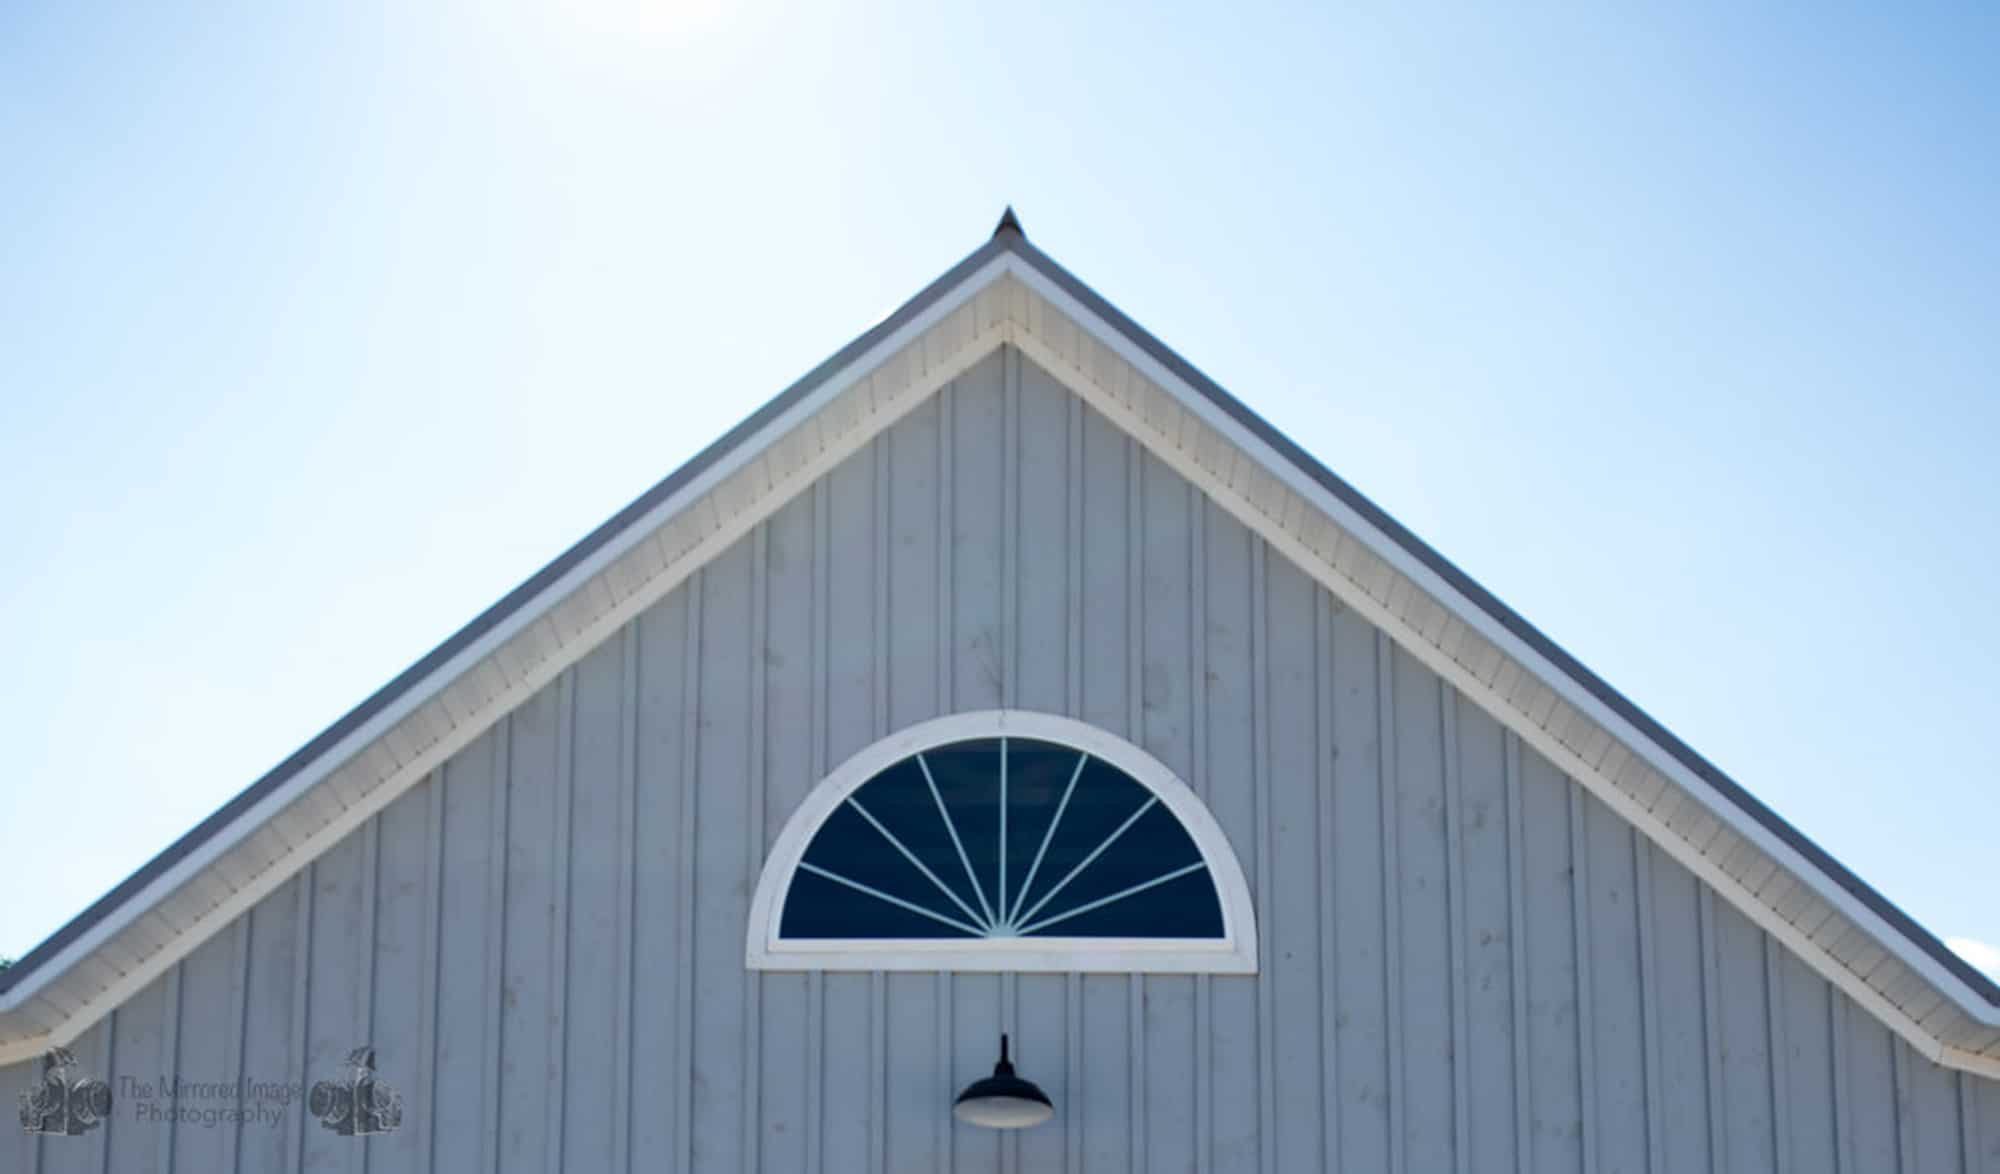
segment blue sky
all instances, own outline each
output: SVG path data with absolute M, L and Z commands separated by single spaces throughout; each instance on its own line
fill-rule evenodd
M 568 5 L 9 5 L 0 17 L 0 519 L 0 628 L 13 670 L 0 679 L 0 954 L 21 952 L 639 491 L 978 244 L 1009 200 L 1035 241 L 1349 479 L 1939 934 L 2000 943 L 1998 692 L 2000 487 L 1989 452 L 2000 437 L 1999 9 L 1678 4 L 1611 17 L 1597 6 L 1350 9 L 854 5 L 794 13 L 724 3 L 582 0 Z

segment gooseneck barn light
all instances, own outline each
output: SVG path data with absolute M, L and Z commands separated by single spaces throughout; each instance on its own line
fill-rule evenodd
M 1002 1033 L 1000 1044 L 1000 1057 L 991 1076 L 974 1081 L 958 1096 L 953 1109 L 954 1116 L 967 1123 L 998 1129 L 1018 1129 L 1032 1127 L 1049 1119 L 1054 1112 L 1052 1103 L 1037 1085 L 1017 1076 L 1008 1057 L 1008 1036 Z

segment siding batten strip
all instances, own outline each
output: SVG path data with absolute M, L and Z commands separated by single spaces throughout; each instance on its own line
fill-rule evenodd
M 1727 1109 L 1723 1084 L 1721 1034 L 1724 1026 L 1720 1002 L 1714 899 L 1714 891 L 1704 884 L 1698 884 L 1697 915 L 1702 971 L 1702 1005 L 1708 1115 L 1710 1168 L 1713 1174 L 1723 1174 L 1727 1170 L 1726 1127 Z
M 495 726 L 485 933 L 486 963 L 483 995 L 487 1012 L 482 1034 L 482 1125 L 479 1146 L 482 1170 L 498 1170 L 499 1158 L 496 1145 L 499 1134 L 500 1075 L 504 1032 L 503 1002 L 506 925 L 505 909 L 511 763 L 512 717 L 503 717 Z
M 954 441 L 953 407 L 956 382 L 948 383 L 938 392 L 937 485 L 938 508 L 937 529 L 938 542 L 936 639 L 937 711 L 941 714 L 954 710 L 954 568 L 953 549 L 955 538 L 952 449 Z M 938 1013 L 938 1062 L 945 1088 L 955 1089 L 955 1022 L 952 1010 L 953 975 L 941 971 L 936 977 L 936 997 Z M 955 1170 L 956 1129 L 949 1113 L 939 1115 L 940 1135 L 938 1157 L 946 1174 Z
M 1126 476 L 1124 505 L 1126 606 L 1125 611 L 1126 662 L 1125 666 L 1126 736 L 1133 744 L 1144 747 L 1146 742 L 1143 709 L 1144 535 L 1143 470 L 1144 450 L 1136 439 L 1126 435 L 1123 446 Z
M 424 938 L 420 954 L 420 980 L 417 992 L 419 1021 L 418 1086 L 421 1091 L 416 1108 L 416 1151 L 423 1169 L 436 1168 L 434 1118 L 437 1101 L 437 1051 L 442 892 L 443 880 L 443 841 L 445 770 L 441 767 L 433 771 L 426 785 L 426 823 L 422 920 Z
M 1072 393 L 1067 398 L 1067 478 L 1065 503 L 1066 511 L 1066 628 L 1065 679 L 1066 714 L 1073 717 L 1080 716 L 1082 703 L 1083 519 L 1083 403 Z
M 569 906 L 571 895 L 571 832 L 573 816 L 577 670 L 572 666 L 557 678 L 556 767 L 553 826 L 550 833 L 552 858 L 552 895 L 550 917 L 548 1041 L 549 1087 L 546 1110 L 545 1164 L 550 1174 L 561 1174 L 563 1166 L 568 1032 L 567 980 L 569 965 Z
M 1146 1111 L 1147 1077 L 1144 1013 L 1145 990 L 1143 976 L 1135 973 L 1127 976 L 1128 1062 L 1128 1085 L 1130 1140 L 1128 1151 L 1128 1168 L 1135 1174 L 1148 1170 L 1148 1115 Z
M 1127 738 L 1142 748 L 1146 743 L 1143 708 L 1144 572 L 1144 533 L 1143 465 L 1145 451 L 1136 438 L 1126 435 L 1123 447 L 1125 460 L 1126 602 L 1126 668 Z M 1128 1169 L 1134 1174 L 1147 1170 L 1148 1129 L 1144 1018 L 1144 977 L 1134 972 L 1126 982 L 1128 1033 Z
M 938 1008 L 940 1064 L 945 1076 L 942 1086 L 949 1096 L 957 1090 L 954 1037 L 955 1021 L 952 976 L 948 973 L 939 973 Z M 948 1112 L 938 1114 L 939 1124 L 943 1137 L 940 1155 L 943 1170 L 948 1174 L 956 1170 L 956 1149 L 957 1131 L 954 1117 Z
M 1276 1056 L 1274 1010 L 1275 990 L 1272 960 L 1275 936 L 1272 872 L 1272 800 L 1270 719 L 1271 673 L 1269 618 L 1269 545 L 1256 538 L 1251 551 L 1251 613 L 1252 773 L 1256 882 L 1256 899 L 1266 912 L 1267 925 L 1259 936 L 1258 974 L 1255 979 L 1258 1036 L 1259 1168 L 1265 1174 L 1276 1174 Z
M 950 713 L 955 709 L 954 644 L 956 633 L 954 600 L 955 568 L 954 462 L 952 458 L 955 439 L 955 393 L 958 387 L 954 381 L 939 391 L 938 479 L 937 483 L 939 552 L 938 579 L 938 633 L 939 713 Z
M 1000 583 L 1002 593 L 1000 709 L 1012 709 L 1018 704 L 1020 649 L 1019 600 L 1020 536 L 1020 507 L 1021 351 L 1006 345 L 1002 350 L 1004 367 L 1002 532 Z M 1010 1131 L 1002 1137 L 1015 1138 Z M 881 634 L 878 628 L 878 648 Z M 1002 871 L 1004 891 L 1004 861 Z
M 870 1050 L 867 1094 L 870 1130 L 869 1139 L 869 1161 L 871 1170 L 887 1169 L 888 1138 L 886 1126 L 887 1084 L 886 1038 L 887 1030 L 886 982 L 883 971 L 873 971 L 869 975 Z
M 1337 1169 L 1341 1152 L 1341 1107 L 1339 1093 L 1339 1071 L 1337 881 L 1328 856 L 1335 842 L 1334 791 L 1338 749 L 1333 735 L 1336 725 L 1334 617 L 1331 594 L 1314 585 L 1314 701 L 1317 720 L 1316 737 L 1315 823 L 1320 850 L 1315 853 L 1316 900 L 1320 935 L 1317 979 L 1320 990 L 1320 1170 Z
M 891 511 L 893 478 L 892 464 L 894 432 L 885 432 L 874 443 L 873 534 L 872 538 L 874 578 L 873 620 L 874 652 L 872 727 L 874 737 L 879 739 L 889 732 L 892 691 L 892 661 L 889 644 L 894 588 L 891 556 L 894 539 Z M 768 608 L 769 586 L 764 590 Z
M 1917 1169 L 1913 1115 L 1910 1100 L 1909 1046 L 1899 1037 L 1891 1036 L 1890 1043 L 1892 1054 L 1893 1103 L 1898 1156 L 1898 1174 L 1915 1174 Z
M 1209 801 L 1211 766 L 1209 759 L 1208 720 L 1209 661 L 1207 647 L 1207 506 L 1199 490 L 1190 483 L 1188 489 L 1190 516 L 1190 660 L 1195 678 L 1189 691 L 1192 787 L 1205 804 Z M 1213 989 L 1211 975 L 1196 975 L 1196 1063 L 1195 1148 L 1196 1169 L 1204 1174 L 1213 1169 L 1214 1082 L 1213 1077 Z
M 1470 1054 L 1466 955 L 1469 948 L 1466 925 L 1464 882 L 1464 829 L 1457 692 L 1448 682 L 1438 679 L 1442 745 L 1447 901 L 1449 933 L 1449 968 L 1452 987 L 1451 1010 L 1454 1169 L 1459 1174 L 1470 1174 L 1471 1152 L 1469 1068 Z
M 824 1080 L 823 1039 L 824 975 L 816 970 L 807 974 L 806 1041 L 805 1075 L 806 1079 L 806 1168 L 809 1174 L 819 1174 L 824 1141 L 822 1102 Z
M 249 996 L 249 969 L 252 946 L 252 914 L 247 912 L 239 916 L 232 933 L 232 967 L 229 1005 L 230 1017 L 227 1053 L 235 1086 L 231 1096 L 231 1108 L 239 1115 L 224 1126 L 222 1160 L 219 1168 L 222 1174 L 235 1174 L 240 1165 L 243 1095 Z M 109 1072 L 108 1064 L 99 1071 Z
M 1376 629 L 1375 658 L 1378 726 L 1378 777 L 1382 847 L 1385 1000 L 1387 1005 L 1388 1065 L 1388 1101 L 1390 1174 L 1403 1174 L 1406 1164 L 1403 1058 L 1405 1039 L 1401 986 L 1400 854 L 1398 847 L 1399 804 L 1393 678 L 1395 648 L 1386 632 Z M 1269 940 L 1269 928 L 1260 934 L 1260 943 Z
M 632 1040 L 635 1010 L 636 954 L 634 947 L 637 877 L 637 793 L 641 623 L 636 619 L 624 627 L 621 641 L 618 788 L 619 829 L 616 850 L 617 889 L 614 914 L 615 925 L 613 1035 L 612 1170 L 617 1174 L 628 1174 L 631 1165 L 634 1054 Z
M 316 882 L 317 861 L 309 861 L 296 876 L 298 885 L 297 932 L 294 954 L 293 1001 L 289 1040 L 292 1048 L 292 1066 L 302 1085 L 309 1089 L 312 1077 L 309 1071 L 310 985 L 312 950 L 313 893 Z M 302 1170 L 304 1165 L 305 1132 L 304 1127 L 305 1113 L 293 1113 L 290 1146 L 294 1170 Z M 489 1071 L 497 1071 L 496 1065 Z
M 1642 1100 L 1646 1119 L 1647 1169 L 1652 1174 L 1665 1170 L 1665 1143 L 1663 1125 L 1665 1088 L 1662 1081 L 1657 952 L 1653 888 L 1653 847 L 1650 841 L 1634 827 L 1629 830 L 1633 853 L 1641 1011 L 1641 1039 L 1644 1085 Z
M 361 899 L 363 930 L 361 947 L 363 961 L 358 993 L 359 1005 L 357 1015 L 361 1039 L 372 1046 L 375 1036 L 374 991 L 378 971 L 380 840 L 382 813 L 378 812 L 364 824 Z M 370 1168 L 368 1148 L 365 1144 L 350 1149 L 350 1167 L 364 1174 Z
M 1074 717 L 1082 714 L 1083 516 L 1083 402 L 1071 393 L 1067 395 L 1066 436 L 1067 453 L 1066 514 L 1066 629 L 1065 682 L 1066 715 Z M 1082 1073 L 1082 990 L 1080 974 L 1072 972 L 1065 976 L 1065 1077 L 1068 1100 L 1072 1102 L 1060 1116 L 1064 1133 L 1064 1174 L 1083 1174 L 1081 1114 L 1084 1104 Z
M 750 569 L 750 622 L 747 637 L 748 680 L 744 835 L 745 839 L 745 893 L 756 891 L 764 853 L 767 721 L 767 659 L 765 654 L 769 603 L 769 522 L 765 521 L 753 530 Z M 743 1093 L 740 1124 L 743 1168 L 748 1172 L 760 1169 L 762 1075 L 762 971 L 746 968 L 744 974 L 744 1004 L 742 1032 Z M 870 451 L 879 452 L 879 437 Z
M 1832 1071 L 1832 1108 L 1836 1134 L 1835 1161 L 1837 1174 L 1855 1174 L 1856 1168 L 1854 1149 L 1853 1124 L 1849 1110 L 1848 1040 L 1847 1003 L 1837 990 L 1829 990 L 1828 1022 Z
M 693 924 L 696 903 L 694 859 L 696 843 L 696 800 L 701 704 L 703 593 L 707 570 L 698 568 L 687 580 L 686 627 L 681 668 L 683 674 L 679 814 L 680 851 L 676 926 L 678 966 L 674 970 L 677 1025 L 674 1043 L 674 1079 L 677 1085 L 671 1092 L 676 1127 L 674 1161 L 678 1174 L 689 1174 L 692 1164 L 694 1082 L 692 1077 L 694 1016 L 693 980 L 695 943 Z
M 1018 1010 L 1018 988 L 1016 976 L 1013 972 L 1002 972 L 1000 979 L 1001 990 L 999 1011 L 1003 1034 L 1010 1034 L 1016 1042 L 1021 1039 Z M 1019 1135 L 1014 1131 L 1003 1131 L 1001 1135 L 1001 1165 L 1003 1170 L 1019 1171 Z M 1014 1054 L 1019 1056 L 1018 1043 Z
M 1564 778 L 1568 806 L 1569 849 L 1571 854 L 1571 906 L 1575 976 L 1576 1037 L 1578 1049 L 1579 1094 L 1582 1162 L 1584 1171 L 1598 1170 L 1597 1151 L 1595 1000 L 1592 960 L 1593 938 L 1591 931 L 1589 861 L 1587 826 L 1588 811 L 1581 786 L 1574 779 Z
M 1065 1136 L 1064 1174 L 1081 1174 L 1083 1167 L 1082 1145 L 1083 1135 L 1079 1122 L 1085 1107 L 1082 1068 L 1083 1001 L 1080 974 L 1072 972 L 1065 975 L 1065 1000 L 1066 1038 L 1065 1077 L 1069 1103 L 1063 1112 Z
M 1503 777 L 1507 839 L 1507 879 L 1509 907 L 1510 1027 L 1514 1082 L 1514 1141 L 1516 1170 L 1523 1174 L 1534 1169 L 1531 1105 L 1532 1082 L 1528 1033 L 1528 952 L 1523 849 L 1525 831 L 1520 788 L 1521 744 L 1513 730 L 1503 731 Z
M 1774 1174 L 1788 1174 L 1792 1167 L 1789 1113 L 1787 1103 L 1790 1087 L 1789 1061 L 1787 1056 L 1785 1013 L 1780 968 L 1779 944 L 1774 937 L 1763 935 L 1763 963 L 1769 1059 L 1769 1077 L 1772 1106 L 1772 1154 Z
M 371 1043 L 375 1037 L 374 995 L 378 969 L 380 908 L 379 903 L 381 858 L 380 841 L 382 818 L 379 812 L 364 825 L 360 904 L 362 919 L 363 968 L 357 994 L 358 999 L 357 1016 L 361 1039 Z
M 813 485 L 810 558 L 810 631 L 809 678 L 811 693 L 808 757 L 811 776 L 816 780 L 825 778 L 829 743 L 828 687 L 829 675 L 829 578 L 826 566 L 830 551 L 830 499 L 825 482 Z M 822 1099 L 824 1076 L 822 1060 L 824 981 L 822 972 L 807 973 L 805 1044 L 805 1145 L 807 1174 L 818 1174 L 823 1146 Z
M 101 1078 L 113 1083 L 115 1096 L 116 1080 L 112 1073 L 116 1072 L 116 1041 L 118 1012 L 115 1008 L 105 1019 L 103 1023 L 98 1072 L 106 1074 Z M 115 1111 L 98 1132 L 96 1166 L 100 1174 L 111 1174 L 111 1135 L 116 1125 L 117 1115 Z M 37 1171 L 40 1165 L 40 1137 L 33 1148 Z M 239 1150 L 231 1153 L 236 1167 L 240 1168 Z
M 103 1072 L 102 1080 L 112 1083 L 112 1096 L 118 1095 L 118 1079 L 111 1072 L 118 1072 L 118 1010 L 112 1007 L 112 1012 L 104 1017 L 104 1040 L 98 1046 L 98 1072 Z M 112 1130 L 118 1127 L 118 1110 L 112 1107 L 112 1114 L 98 1133 L 98 1160 L 91 1165 L 99 1174 L 112 1174 Z M 242 1169 L 241 1151 L 233 1146 L 230 1150 L 230 1173 Z M 42 1138 L 37 1138 L 34 1147 L 34 1161 L 39 1171 L 42 1163 Z M 244 989 L 244 1007 L 251 1003 L 247 985 Z M 238 1097 L 235 1105 L 242 1109 L 242 1098 Z M 243 1071 L 238 1053 L 238 1074 Z
M 178 1083 L 179 1030 L 182 1013 L 182 985 L 185 965 L 178 962 L 166 972 L 161 1048 L 163 1074 L 166 1081 Z M 169 1113 L 160 1125 L 157 1137 L 157 1171 L 161 1174 L 172 1174 L 176 1128 L 176 1114 Z M 178 1099 L 171 1096 L 172 1085 L 162 1090 L 162 1095 L 171 1102 Z
M 891 691 L 890 682 L 889 628 L 893 586 L 891 575 L 891 448 L 894 432 L 884 431 L 871 444 L 873 466 L 872 491 L 873 521 L 871 537 L 873 574 L 873 606 L 871 619 L 873 640 L 871 736 L 878 741 L 888 733 Z M 870 1130 L 869 1155 L 871 1170 L 887 1169 L 888 1141 L 887 1118 L 888 1094 L 888 1019 L 885 974 L 879 970 L 870 973 L 870 1062 L 868 1092 Z M 761 869 L 761 835 L 756 850 Z M 768 607 L 768 585 L 764 595 Z
M 1980 1135 L 1978 1122 L 1975 1077 L 1964 1071 L 1958 1071 L 1953 1074 L 1953 1082 L 1958 1101 L 1960 1132 L 1959 1167 L 1966 1174 L 1974 1174 L 1980 1167 L 1978 1148 Z

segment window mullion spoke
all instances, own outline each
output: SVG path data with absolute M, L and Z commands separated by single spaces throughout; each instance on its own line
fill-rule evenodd
M 990 925 L 995 923 L 996 919 L 988 902 L 955 825 L 943 800 L 924 756 L 918 753 L 916 760 L 968 877 L 972 884 L 980 906 L 985 912 L 985 920 Z
M 1095 849 L 1079 863 L 1020 919 L 1024 921 L 1032 918 L 1128 830 L 1135 822 L 1158 802 L 1158 795 L 1149 795 L 1146 801 L 1135 811 Z
M 973 937 L 986 936 L 982 930 L 912 902 L 899 898 L 867 885 L 840 875 L 805 861 L 800 861 L 799 868 L 893 905 L 935 920 L 962 931 Z
M 1205 867 L 1205 862 L 1197 861 L 1190 864 L 1114 894 L 1091 901 L 1072 909 L 1027 926 L 1019 931 L 1021 936 L 1026 936 L 1068 919 L 1105 906 L 1195 872 Z
M 970 918 L 976 922 L 981 920 L 980 915 L 964 902 L 961 897 L 944 884 L 929 868 L 854 797 L 850 795 L 846 801 L 855 810 L 907 860 Z
M 1088 754 L 1079 754 L 1078 760 L 1040 845 L 1017 895 L 1012 911 L 1007 914 L 1006 923 L 1011 926 L 1020 924 L 1019 914 L 1055 833 L 1083 771 L 1089 760 Z
M 1003 921 L 1007 908 L 1006 883 L 1007 855 L 1008 775 L 1007 739 L 1003 736 L 1000 741 L 999 794 L 999 848 L 997 866 L 996 906 Z

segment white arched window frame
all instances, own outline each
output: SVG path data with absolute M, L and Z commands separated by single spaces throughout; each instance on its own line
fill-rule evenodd
M 1257 972 L 1258 946 L 1253 902 L 1241 867 L 1224 833 L 1199 798 L 1166 766 L 1140 748 L 1097 727 L 1062 716 L 1023 710 L 991 710 L 949 715 L 907 727 L 856 753 L 815 786 L 787 821 L 767 857 L 752 903 L 746 937 L 746 964 L 755 970 L 972 971 L 1250 974 Z M 1147 789 L 1177 820 L 1196 845 L 1220 903 L 1224 933 L 1220 939 L 1025 936 L 937 939 L 786 939 L 780 933 L 785 899 L 810 843 L 827 818 L 859 788 L 885 770 L 927 750 L 969 740 L 1011 737 L 1060 744 L 1115 767 Z

